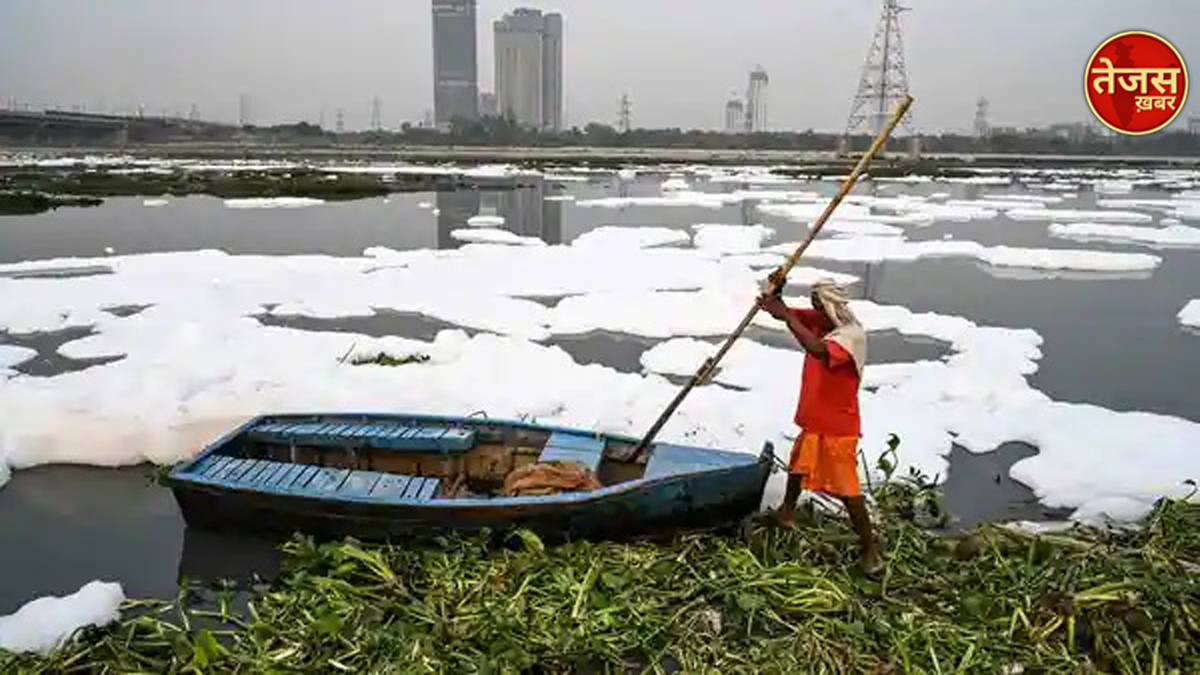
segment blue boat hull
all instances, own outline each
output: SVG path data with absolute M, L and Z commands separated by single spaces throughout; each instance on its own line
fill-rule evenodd
M 350 536 L 366 540 L 385 540 L 440 531 L 500 531 L 525 527 L 548 539 L 573 538 L 616 539 L 682 528 L 709 528 L 736 522 L 758 510 L 772 465 L 770 443 L 757 455 L 656 443 L 645 476 L 586 491 L 540 496 L 468 498 L 411 497 L 386 500 L 292 490 L 265 490 L 253 484 L 207 479 L 199 474 L 201 468 L 251 430 L 287 417 L 274 416 L 254 420 L 208 447 L 199 457 L 173 471 L 167 479 L 190 527 L 288 533 L 299 531 L 321 537 Z M 361 418 L 379 428 L 388 422 L 454 425 L 463 429 L 504 427 L 549 433 L 584 440 L 602 437 L 584 432 L 515 422 L 463 418 L 365 415 Z M 632 439 L 604 436 L 608 444 L 636 442 Z M 348 416 L 303 416 L 321 421 Z

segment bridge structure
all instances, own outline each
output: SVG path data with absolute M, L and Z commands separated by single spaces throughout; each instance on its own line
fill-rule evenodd
M 0 109 L 0 144 L 8 143 L 26 145 L 79 145 L 122 146 L 131 142 L 159 142 L 180 139 L 194 140 L 198 137 L 213 137 L 232 136 L 237 130 L 237 126 L 177 117 L 128 116 L 49 109 L 38 111 L 7 109 Z

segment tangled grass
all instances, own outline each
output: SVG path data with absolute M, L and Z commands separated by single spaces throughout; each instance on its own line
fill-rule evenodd
M 85 631 L 48 657 L 0 655 L 0 672 L 619 672 L 892 673 L 925 672 L 1200 672 L 1200 506 L 1183 500 L 1163 500 L 1137 530 L 1082 529 L 1039 536 L 991 525 L 949 538 L 919 526 L 913 504 L 928 504 L 933 488 L 918 480 L 893 480 L 875 489 L 876 521 L 886 545 L 889 566 L 881 576 L 869 579 L 857 572 L 853 533 L 840 518 L 817 512 L 806 514 L 792 532 L 752 522 L 735 531 L 677 534 L 663 542 L 578 542 L 549 547 L 528 531 L 502 537 L 445 537 L 399 545 L 366 545 L 353 540 L 320 543 L 297 535 L 285 544 L 286 565 L 276 582 L 251 594 L 247 612 L 233 611 L 231 589 L 221 589 L 212 609 L 198 609 L 186 589 L 175 602 L 130 602 L 120 624 Z

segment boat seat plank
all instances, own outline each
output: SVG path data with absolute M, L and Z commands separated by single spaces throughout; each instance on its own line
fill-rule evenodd
M 604 452 L 604 443 L 603 439 L 557 433 L 553 433 L 548 440 L 539 457 L 539 462 L 577 462 L 594 472 L 598 470 Z
M 550 446 L 562 448 L 602 451 L 605 443 L 604 439 L 591 436 L 558 432 L 553 432 L 547 441 L 545 446 Z
M 686 475 L 707 471 L 742 466 L 747 461 L 746 457 L 738 453 L 723 452 L 705 448 L 681 446 L 669 444 L 655 444 L 643 477 L 647 479 L 663 478 Z

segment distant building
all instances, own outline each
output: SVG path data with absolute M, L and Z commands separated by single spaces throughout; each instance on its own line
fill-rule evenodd
M 494 117 L 499 115 L 496 95 L 491 92 L 481 92 L 479 94 L 478 112 L 481 117 L 489 116 Z
M 974 136 L 979 139 L 987 138 L 990 134 L 990 125 L 988 117 L 989 101 L 984 97 L 980 97 L 976 103 L 976 112 L 973 125 Z
M 746 131 L 752 133 L 767 131 L 767 89 L 769 82 L 768 74 L 759 66 L 750 75 L 750 81 L 747 96 L 747 104 L 745 124 Z
M 476 0 L 432 0 L 434 64 L 434 104 L 436 124 L 444 129 L 455 117 L 475 120 L 478 116 L 478 87 L 476 33 Z
M 727 103 L 725 107 L 725 132 L 733 134 L 741 133 L 745 131 L 745 105 L 740 98 L 732 98 Z
M 495 74 L 496 96 L 499 113 L 517 122 L 540 130 L 557 131 L 563 127 L 563 21 L 561 15 L 554 13 L 543 14 L 540 10 L 519 8 L 495 22 Z
M 1200 115 L 1194 114 L 1189 117 L 1187 126 L 1188 132 L 1194 135 L 1200 135 Z

